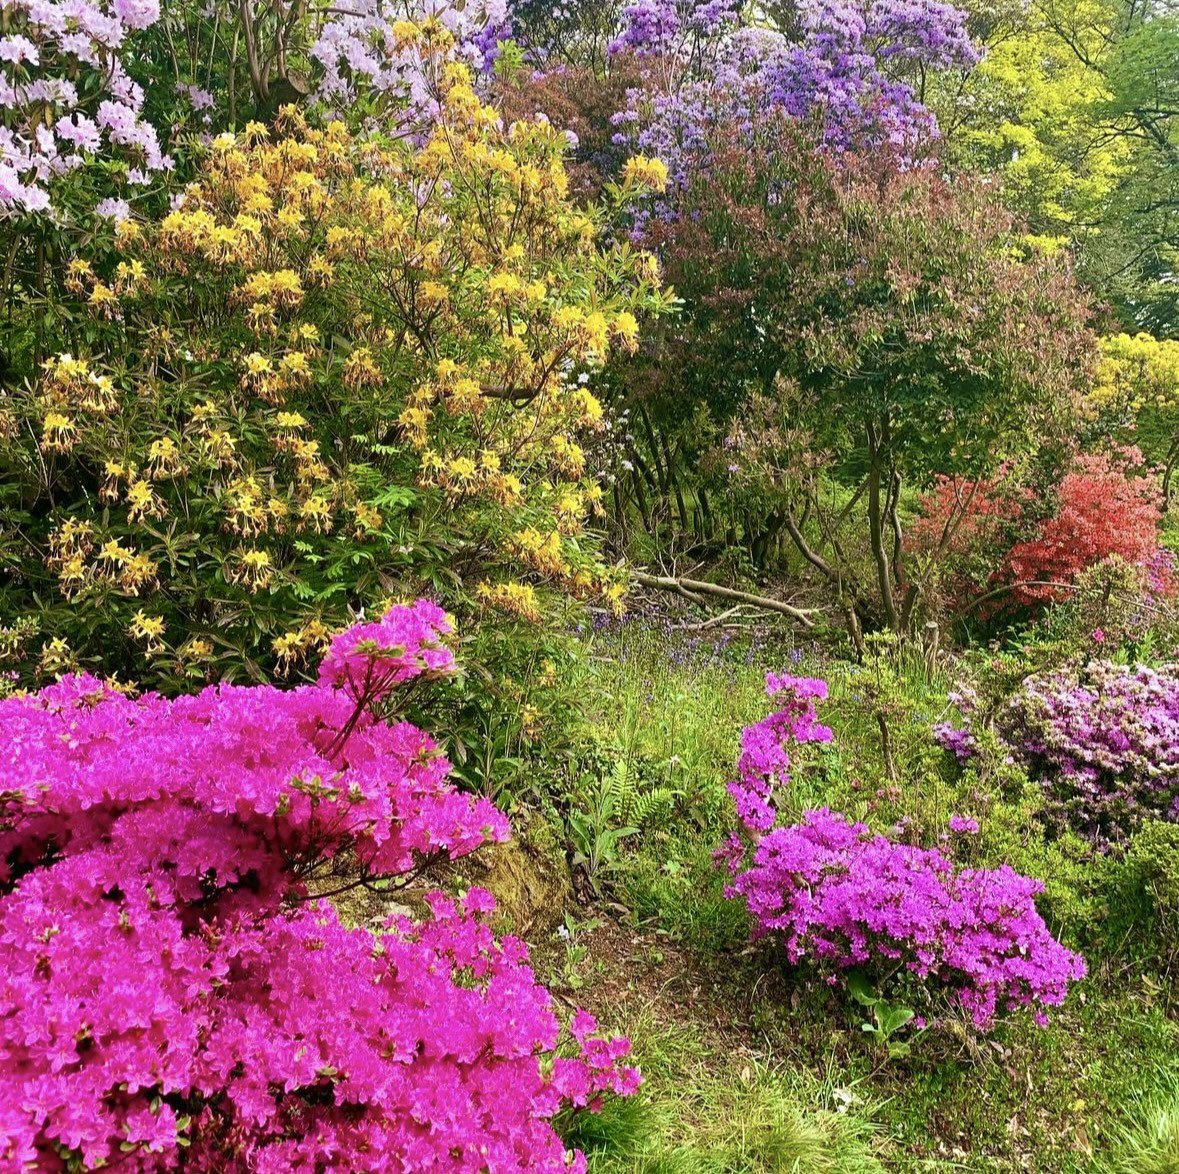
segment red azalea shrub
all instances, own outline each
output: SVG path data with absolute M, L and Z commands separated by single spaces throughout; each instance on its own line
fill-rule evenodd
M 1035 607 L 1070 596 L 1070 589 L 1086 571 L 1113 558 L 1141 570 L 1148 593 L 1167 596 L 1173 589 L 1171 561 L 1157 543 L 1163 504 L 1161 487 L 1136 449 L 1123 449 L 1114 454 L 1080 454 L 1052 493 L 1056 508 L 1029 530 L 1037 494 L 1001 481 L 941 477 L 922 501 L 919 516 L 908 537 L 909 548 L 926 557 L 938 557 L 947 564 L 942 597 L 960 602 L 1004 584 L 1011 585 L 1009 600 L 1022 607 Z
M 1112 458 L 1104 454 L 1081 455 L 1059 484 L 1057 513 L 1043 522 L 1034 538 L 1016 544 L 1006 555 L 1003 578 L 1016 585 L 1012 594 L 1018 602 L 1031 606 L 1060 598 L 1068 592 L 1059 584 L 1072 584 L 1083 571 L 1116 554 L 1132 566 L 1149 568 L 1158 556 L 1158 529 L 1163 507 L 1162 489 L 1156 477 L 1142 470 L 1143 460 L 1138 450 L 1125 450 Z
M 944 567 L 941 585 L 942 602 L 947 606 L 975 595 L 994 577 L 995 568 L 1001 564 L 1027 508 L 1034 499 L 1030 491 L 1013 485 L 1005 470 L 993 478 L 975 480 L 941 475 L 936 479 L 933 489 L 921 499 L 919 516 L 907 535 L 907 547 L 920 558 L 934 561 Z
M 628 1041 L 596 1039 L 590 1016 L 574 1016 L 574 1055 L 552 1059 L 560 1032 L 549 994 L 534 978 L 523 942 L 494 936 L 486 923 L 491 895 L 473 888 L 462 901 L 432 894 L 427 918 L 394 917 L 381 935 L 344 925 L 325 895 L 359 883 L 405 884 L 432 860 L 458 857 L 508 835 L 507 821 L 489 802 L 460 794 L 448 783 L 449 765 L 429 734 L 392 716 L 394 696 L 453 669 L 446 618 L 436 606 L 420 601 L 336 638 L 316 684 L 293 689 L 223 685 L 171 701 L 152 693 L 134 700 L 88 676 L 70 677 L 38 694 L 0 701 L 0 868 L 0 1167 L 17 1168 L 237 1171 L 566 1170 L 570 1162 L 550 1120 L 564 1104 L 586 1105 L 603 1089 L 632 1092 L 638 1073 L 622 1065 Z

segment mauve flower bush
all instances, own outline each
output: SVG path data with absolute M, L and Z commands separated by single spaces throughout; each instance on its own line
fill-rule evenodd
M 93 159 L 126 164 L 126 181 L 133 186 L 147 186 L 158 172 L 172 168 L 171 159 L 163 153 L 156 129 L 143 118 L 144 94 L 122 63 L 127 40 L 159 19 L 159 0 L 15 0 L 4 6 L 0 37 L 0 221 L 29 212 L 46 212 L 50 207 L 50 189 L 54 181 Z M 97 208 L 101 214 L 122 215 L 122 201 L 106 200 Z
M 434 892 L 426 919 L 395 916 L 380 935 L 345 925 L 324 895 L 352 884 L 407 882 L 430 860 L 459 857 L 508 834 L 507 821 L 489 802 L 460 794 L 448 782 L 449 766 L 429 734 L 388 714 L 393 693 L 452 671 L 447 621 L 438 607 L 423 601 L 341 636 L 329 652 L 319 684 L 290 689 L 222 685 L 172 702 L 152 693 L 134 700 L 87 676 L 70 677 L 36 695 L 0 702 L 5 741 L 0 767 L 0 1073 L 1 1168 L 244 1171 L 565 1170 L 585 1163 L 568 1155 L 549 1121 L 565 1104 L 586 1105 L 602 1090 L 633 1091 L 638 1073 L 622 1065 L 628 1041 L 597 1039 L 589 1015 L 574 1016 L 572 1055 L 552 1058 L 561 1031 L 547 991 L 535 981 L 522 941 L 495 937 L 484 920 L 495 902 L 478 888 L 457 900 Z
M 683 186 L 721 127 L 748 133 L 777 113 L 815 123 L 820 141 L 835 151 L 890 147 L 906 152 L 936 134 L 936 122 L 909 82 L 929 71 L 971 67 L 979 58 L 961 10 L 938 0 L 877 0 L 873 3 L 809 0 L 798 7 L 797 36 L 752 24 L 738 0 L 642 0 L 624 9 L 622 30 L 609 49 L 614 57 L 633 55 L 642 65 L 643 84 L 630 88 L 626 107 L 614 116 L 619 141 L 659 157 L 670 169 L 673 187 Z
M 1097 659 L 1081 667 L 1072 666 L 1031 677 L 998 712 L 995 725 L 1001 737 L 1044 790 L 1047 817 L 1056 824 L 1071 827 L 1106 847 L 1151 817 L 1179 822 L 1179 677 L 1173 664 L 1159 667 L 1121 665 Z
M 995 869 L 960 868 L 938 850 L 897 843 L 825 808 L 805 812 L 799 824 L 774 827 L 773 791 L 789 782 L 790 745 L 830 740 L 831 731 L 816 720 L 815 701 L 827 695 L 824 681 L 769 676 L 768 694 L 786 699 L 780 711 L 744 731 L 738 779 L 730 786 L 744 830 L 719 852 L 733 876 L 727 892 L 746 901 L 759 935 L 781 934 L 791 963 L 809 959 L 835 982 L 840 972 L 862 967 L 884 982 L 903 972 L 922 982 L 932 996 L 947 996 L 965 1010 L 979 1029 L 989 1029 L 997 1015 L 1028 1006 L 1043 1023 L 1045 1007 L 1062 1003 L 1071 982 L 1085 976 L 1084 960 L 1054 940 L 1033 901 L 1044 885 L 1005 866 Z

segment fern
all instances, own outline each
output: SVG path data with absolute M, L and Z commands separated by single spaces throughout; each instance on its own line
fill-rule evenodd
M 669 816 L 680 794 L 670 787 L 646 782 L 627 757 L 621 754 L 613 760 L 609 772 L 600 780 L 603 807 L 608 808 L 620 823 L 640 830 L 655 819 Z

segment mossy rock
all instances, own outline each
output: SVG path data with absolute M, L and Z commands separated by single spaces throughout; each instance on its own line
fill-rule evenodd
M 530 940 L 550 935 L 563 922 L 566 909 L 574 898 L 569 871 L 564 855 L 518 837 L 505 843 L 490 845 L 458 863 L 456 868 L 468 883 L 486 888 L 496 897 L 499 914 L 513 933 Z

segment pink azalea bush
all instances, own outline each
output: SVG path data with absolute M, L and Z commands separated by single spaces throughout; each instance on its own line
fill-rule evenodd
M 396 915 L 379 935 L 345 925 L 324 896 L 361 883 L 396 888 L 438 858 L 454 859 L 508 835 L 507 821 L 489 802 L 458 793 L 448 782 L 449 765 L 430 735 L 391 714 L 393 692 L 453 670 L 446 617 L 435 605 L 420 601 L 337 638 L 317 684 L 291 689 L 223 685 L 171 701 L 152 693 L 134 700 L 88 676 L 69 677 L 35 695 L 0 701 L 0 868 L 0 1168 L 243 1171 L 563 1170 L 585 1162 L 566 1152 L 550 1121 L 564 1105 L 587 1105 L 604 1089 L 630 1093 L 638 1073 L 622 1064 L 628 1041 L 596 1038 L 589 1015 L 574 1016 L 570 1055 L 553 1056 L 561 1031 L 548 993 L 534 978 L 523 942 L 494 936 L 485 920 L 495 901 L 478 888 L 459 899 L 431 893 L 425 919 Z
M 775 827 L 774 789 L 788 784 L 791 745 L 830 740 L 832 732 L 816 720 L 815 701 L 827 696 L 823 681 L 769 676 L 768 694 L 785 698 L 781 710 L 744 731 L 738 779 L 730 785 L 745 835 L 734 835 L 719 854 L 732 873 L 727 892 L 746 901 L 758 934 L 782 934 L 790 962 L 809 959 L 835 981 L 838 973 L 860 967 L 883 979 L 905 974 L 958 1003 L 982 1030 L 990 1027 L 998 1013 L 1031 1006 L 1042 1023 L 1045 1007 L 1062 1003 L 1070 982 L 1085 976 L 1085 962 L 1054 939 L 1033 903 L 1043 883 L 1020 875 L 1006 865 L 994 870 L 959 868 L 940 851 L 895 842 L 825 808 L 805 812 L 800 823 Z M 977 823 L 954 818 L 954 831 L 977 830 Z
M 1120 844 L 1147 820 L 1179 822 L 1179 666 L 1124 665 L 1102 658 L 1030 675 L 995 711 L 992 724 L 1002 746 L 1042 788 L 1044 799 L 1043 819 L 1056 832 L 1071 828 L 1103 851 Z M 940 723 L 934 727 L 934 739 L 965 763 L 979 751 L 975 729 L 986 725 L 986 715 L 974 690 L 966 688 L 951 696 L 963 716 L 962 724 Z M 1094 642 L 1100 645 L 1105 633 L 1094 632 Z

